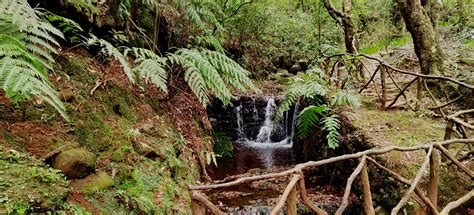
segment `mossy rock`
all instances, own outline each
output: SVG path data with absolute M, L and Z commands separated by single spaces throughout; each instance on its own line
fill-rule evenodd
M 59 171 L 48 167 L 41 161 L 27 154 L 21 153 L 14 150 L 5 150 L 0 144 L 0 214 L 13 214 L 38 213 L 60 209 L 63 207 L 65 199 L 70 191 L 69 185 L 64 176 Z
M 98 173 L 91 175 L 88 176 L 80 181 L 81 186 L 80 190 L 84 193 L 92 193 L 107 189 L 108 188 L 113 186 L 114 182 L 113 178 L 106 173 L 104 172 L 98 172 Z
M 68 179 L 74 179 L 83 178 L 88 175 L 94 172 L 96 164 L 96 160 L 93 154 L 84 148 L 78 148 L 74 149 L 70 149 L 62 152 L 55 157 L 53 163 L 53 167 L 60 170 L 63 174 L 67 176 Z

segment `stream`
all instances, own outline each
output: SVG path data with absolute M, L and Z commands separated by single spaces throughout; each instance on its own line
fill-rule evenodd
M 237 101 L 235 101 L 233 107 L 225 107 L 221 104 L 214 104 L 208 111 L 213 127 L 220 131 L 224 132 L 232 139 L 233 147 L 233 156 L 229 158 L 217 158 L 217 167 L 210 168 L 209 175 L 214 180 L 220 180 L 230 177 L 258 174 L 282 171 L 304 161 L 299 160 L 293 147 L 295 132 L 296 119 L 298 115 L 299 103 L 285 112 L 279 122 L 275 122 L 275 115 L 280 101 L 274 97 L 242 97 Z M 255 215 L 260 214 L 269 214 L 275 203 L 276 198 L 282 193 L 288 183 L 286 178 L 258 181 L 229 188 L 213 190 L 206 193 L 211 200 L 231 214 Z M 329 211 L 335 211 L 340 201 L 339 197 L 343 192 L 343 187 L 335 186 L 315 185 L 307 188 L 311 195 L 316 196 L 322 207 Z M 303 205 L 299 205 L 298 214 L 310 214 Z M 357 209 L 353 209 L 351 214 L 358 214 Z M 312 183 L 308 177 L 307 183 Z
M 276 102 L 274 97 L 268 97 L 265 105 L 263 122 L 259 118 L 259 113 L 254 97 L 252 101 L 251 111 L 253 123 L 262 124 L 258 129 L 258 133 L 252 136 L 251 132 L 246 132 L 246 125 L 244 120 L 242 103 L 238 106 L 234 107 L 235 118 L 237 127 L 237 139 L 233 140 L 233 157 L 228 159 L 221 158 L 217 160 L 218 166 L 217 168 L 212 169 L 211 176 L 214 180 L 219 180 L 232 175 L 242 174 L 247 172 L 252 169 L 258 169 L 267 170 L 276 167 L 288 167 L 297 164 L 296 158 L 292 148 L 295 129 L 295 120 L 298 113 L 298 104 L 290 111 L 285 112 L 277 127 L 274 130 L 274 120 L 277 108 Z

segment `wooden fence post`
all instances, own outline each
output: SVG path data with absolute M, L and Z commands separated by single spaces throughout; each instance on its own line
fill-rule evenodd
M 449 117 L 448 117 L 446 126 L 445 131 L 444 139 L 445 141 L 450 139 L 452 138 L 452 134 L 453 130 L 454 122 L 453 120 L 449 119 Z M 441 160 L 442 162 L 446 162 L 447 161 L 447 157 L 444 155 L 442 155 L 442 159 Z M 448 149 L 448 146 L 445 146 L 446 149 Z
M 297 213 L 297 197 L 296 186 L 294 186 L 289 195 L 286 204 L 286 214 L 289 215 L 296 215 Z
M 192 215 L 205 215 L 205 209 L 203 205 L 202 205 L 197 201 L 193 199 L 192 200 Z
M 362 168 L 360 178 L 362 183 L 363 189 L 364 210 L 365 214 L 368 215 L 374 215 L 375 213 L 373 206 L 372 197 L 370 189 L 369 176 L 368 178 L 367 164 L 365 164 Z
M 440 174 L 440 158 L 438 150 L 435 148 L 432 153 L 431 155 L 430 162 L 430 175 L 429 184 L 428 197 L 435 208 L 436 206 L 437 208 L 437 202 L 438 190 Z
M 380 70 L 381 80 L 382 94 L 382 98 L 381 109 L 384 110 L 385 110 L 385 108 L 387 100 L 387 96 L 386 79 L 386 68 L 382 66 L 382 68 Z

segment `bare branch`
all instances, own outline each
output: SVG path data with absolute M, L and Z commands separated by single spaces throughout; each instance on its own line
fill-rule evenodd
M 298 181 L 301 177 L 301 175 L 297 174 L 295 174 L 287 186 L 278 203 L 273 209 L 271 212 L 271 215 L 277 215 L 285 204 L 289 194 L 295 186 Z
M 440 145 L 436 144 L 435 145 L 436 149 L 437 148 L 448 158 L 455 164 L 463 171 L 471 177 L 471 180 L 474 179 L 474 173 L 468 168 L 456 159 L 447 149 Z
M 372 201 L 372 196 L 370 188 L 370 183 L 368 175 L 368 167 L 367 162 L 366 162 L 361 171 L 360 176 L 363 189 L 364 210 L 364 211 L 366 215 L 374 215 L 375 213 Z
M 408 185 L 411 185 L 411 181 L 405 178 L 389 169 L 385 167 L 373 159 L 369 157 L 366 159 L 377 167 L 388 173 L 397 180 Z M 435 215 L 440 214 L 431 202 L 423 193 L 418 187 L 415 188 L 415 192 L 428 207 L 432 210 Z
M 225 215 L 227 214 L 223 212 L 219 209 L 211 202 L 201 195 L 197 193 L 193 192 L 192 195 L 192 199 L 198 201 L 208 208 L 213 214 L 220 215 Z
M 197 186 L 189 186 L 189 190 L 202 190 L 213 189 L 232 186 L 238 185 L 244 183 L 260 180 L 274 178 L 282 177 L 294 174 L 300 171 L 305 168 L 311 167 L 315 167 L 324 165 L 335 162 L 351 159 L 359 158 L 363 156 L 375 155 L 384 154 L 393 151 L 411 151 L 424 150 L 432 148 L 435 143 L 427 144 L 409 147 L 392 146 L 381 149 L 371 149 L 364 151 L 351 154 L 348 154 L 330 158 L 318 161 L 310 161 L 305 163 L 297 164 L 294 168 L 281 172 L 277 173 L 273 173 L 255 176 L 245 177 L 238 179 L 234 181 L 224 183 L 207 185 Z M 474 143 L 474 139 L 452 139 L 436 143 L 442 145 L 448 145 L 458 143 L 470 144 Z
M 368 156 L 363 155 L 361 160 L 357 167 L 356 168 L 350 176 L 347 181 L 345 191 L 344 193 L 342 202 L 340 206 L 336 212 L 336 215 L 342 215 L 349 202 L 349 198 L 351 189 L 353 182 L 355 179 L 359 174 L 366 163 L 366 157 Z
M 299 181 L 298 188 L 299 186 L 300 197 L 303 204 L 304 204 L 312 210 L 315 214 L 320 215 L 327 215 L 327 212 L 315 206 L 310 200 L 307 195 L 306 187 L 305 186 L 304 175 L 302 171 L 300 170 L 296 172 L 301 175 L 301 179 Z
M 430 160 L 431 154 L 433 150 L 433 145 L 431 145 L 425 158 L 425 160 L 418 172 L 410 187 L 397 205 L 392 209 L 391 214 L 392 215 L 397 215 L 399 211 L 406 203 L 415 189 L 423 175 L 423 174 L 430 162 Z
M 439 213 L 442 215 L 449 215 L 449 212 L 454 209 L 458 207 L 469 200 L 473 197 L 474 197 L 474 190 L 471 190 L 471 191 L 459 199 L 455 201 L 448 203 L 446 207 L 442 209 L 443 210 Z

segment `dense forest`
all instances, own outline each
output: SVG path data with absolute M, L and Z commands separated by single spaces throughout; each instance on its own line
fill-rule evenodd
M 342 214 L 473 214 L 474 208 L 474 4 L 471 0 L 93 0 L 0 0 L 0 214 Z

